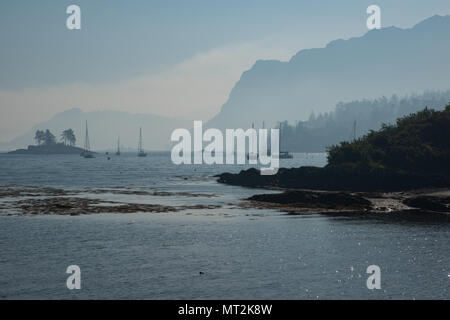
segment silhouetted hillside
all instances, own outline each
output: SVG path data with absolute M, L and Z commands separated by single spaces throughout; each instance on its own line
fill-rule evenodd
M 271 61 L 257 61 L 252 68 L 244 73 L 231 92 L 228 100 L 223 106 L 219 114 L 208 123 L 208 127 L 223 128 L 250 127 L 253 121 L 260 126 L 264 120 L 271 127 L 278 121 L 306 120 L 313 109 L 317 113 L 329 112 L 340 101 L 351 101 L 357 99 L 374 99 L 381 96 L 403 95 L 426 90 L 448 90 L 450 43 L 448 39 L 450 32 L 450 16 L 433 16 L 408 29 L 392 27 L 369 31 L 363 36 L 346 40 L 331 41 L 325 48 L 303 50 L 296 54 L 289 62 Z

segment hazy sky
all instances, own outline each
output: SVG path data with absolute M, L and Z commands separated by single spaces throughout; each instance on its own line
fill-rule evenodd
M 49 0 L 32 1 L 22 0 L 2 0 L 0 4 L 0 141 L 7 141 L 26 131 L 33 125 L 69 108 L 78 107 L 85 111 L 109 109 L 141 113 L 152 113 L 174 117 L 187 117 L 207 120 L 217 113 L 243 71 L 249 69 L 257 59 L 274 59 L 287 60 L 301 49 L 323 46 L 331 40 L 363 35 L 366 31 L 366 7 L 376 3 L 382 8 L 382 26 L 410 27 L 429 16 L 450 14 L 450 0 L 386 0 L 382 1 L 350 0 L 270 0 L 163 0 L 159 1 L 145 0 L 122 1 L 114 0 L 77 1 Z M 82 29 L 69 31 L 66 27 L 66 7 L 71 4 L 80 5 L 82 13 Z

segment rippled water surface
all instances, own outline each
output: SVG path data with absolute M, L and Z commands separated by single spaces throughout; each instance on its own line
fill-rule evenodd
M 0 155 L 0 185 L 50 186 L 66 189 L 87 190 L 84 196 L 115 201 L 177 205 L 212 204 L 221 207 L 204 210 L 189 209 L 174 213 L 99 214 L 76 216 L 16 216 L 0 215 L 0 298 L 89 298 L 208 299 L 212 298 L 239 299 L 249 298 L 274 299 L 385 298 L 397 299 L 428 298 L 449 299 L 450 271 L 449 245 L 450 225 L 444 221 L 411 221 L 404 219 L 371 218 L 315 215 L 293 216 L 271 210 L 246 209 L 235 206 L 241 199 L 264 191 L 218 184 L 213 175 L 226 171 L 237 172 L 246 167 L 230 166 L 174 166 L 168 153 L 150 153 L 147 158 L 139 158 L 132 154 L 108 158 L 100 154 L 94 159 L 86 159 L 75 156 L 24 156 Z M 91 194 L 90 190 L 115 187 L 125 190 L 153 190 L 171 192 L 174 196 L 146 196 L 119 194 Z M 296 154 L 293 160 L 282 160 L 282 166 L 325 165 L 325 154 Z M 66 267 L 73 264 L 79 265 L 82 273 L 82 289 L 70 291 L 66 287 Z M 375 264 L 381 268 L 381 290 L 368 290 L 366 268 Z M 180 196 L 180 192 L 216 195 L 211 197 Z

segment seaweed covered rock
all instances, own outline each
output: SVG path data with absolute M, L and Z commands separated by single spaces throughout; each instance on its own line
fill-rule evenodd
M 426 196 L 419 196 L 415 197 L 406 198 L 403 202 L 404 204 L 410 207 L 416 208 L 429 211 L 441 212 L 450 213 L 450 197 Z
M 323 192 L 301 191 L 296 190 L 294 191 L 288 191 L 278 194 L 264 194 L 254 195 L 246 200 L 272 203 L 297 207 L 318 208 L 340 210 L 366 210 L 370 209 L 372 205 L 370 201 L 358 195 L 353 195 L 348 193 L 336 192 Z

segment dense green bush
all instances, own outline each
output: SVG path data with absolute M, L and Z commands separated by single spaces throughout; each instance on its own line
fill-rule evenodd
M 363 137 L 352 142 L 343 142 L 328 149 L 328 166 L 356 165 L 371 168 L 384 168 L 407 172 L 423 173 L 450 174 L 450 103 L 442 112 L 426 108 L 419 112 L 398 119 L 395 125 L 383 125 L 379 131 L 372 131 Z

